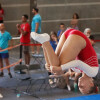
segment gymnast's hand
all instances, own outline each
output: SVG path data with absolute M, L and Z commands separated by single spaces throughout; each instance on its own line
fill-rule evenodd
M 64 73 L 61 68 L 60 66 L 50 66 L 50 69 L 53 74 L 60 75 Z
M 46 64 L 45 63 L 45 67 L 47 71 L 51 72 L 50 67 L 50 65 Z

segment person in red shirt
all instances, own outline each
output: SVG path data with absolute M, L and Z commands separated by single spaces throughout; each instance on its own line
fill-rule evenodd
M 16 26 L 18 30 L 18 34 L 20 34 L 20 40 L 21 44 L 28 44 L 30 43 L 30 26 L 28 22 L 27 23 L 28 17 L 28 15 L 23 15 L 22 18 L 22 24 L 21 25 L 17 24 Z M 23 45 L 23 49 L 25 57 L 25 63 L 28 68 L 30 61 L 29 47 L 30 46 L 25 46 Z
M 97 87 L 92 77 L 95 77 L 97 74 L 99 69 L 98 65 L 98 61 L 96 53 L 91 44 L 91 43 L 87 37 L 81 32 L 77 30 L 73 29 L 67 29 L 62 35 L 60 39 L 55 52 L 54 51 L 51 46 L 49 40 L 50 40 L 50 36 L 47 34 L 46 33 L 42 34 L 38 34 L 34 32 L 31 33 L 31 37 L 35 40 L 41 43 L 43 48 L 46 62 L 46 69 L 54 74 L 59 75 L 63 74 L 67 69 L 72 68 L 73 71 L 78 72 L 80 69 L 82 72 L 82 77 L 80 77 L 78 81 L 78 85 L 80 92 L 84 94 L 88 94 L 97 92 Z M 76 59 L 77 56 L 77 61 Z
M 4 11 L 0 3 L 0 23 L 3 23 Z

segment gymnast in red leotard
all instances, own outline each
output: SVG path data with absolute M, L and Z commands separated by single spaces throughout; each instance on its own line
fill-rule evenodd
M 81 93 L 86 94 L 93 93 L 96 89 L 96 85 L 95 87 L 94 81 L 92 77 L 95 77 L 97 75 L 98 71 L 98 61 L 96 53 L 91 44 L 88 38 L 81 32 L 77 30 L 71 29 L 67 29 L 62 35 L 60 39 L 55 52 L 53 50 L 49 42 L 50 38 L 51 37 L 47 34 L 46 33 L 38 35 L 37 33 L 33 32 L 31 33 L 31 37 L 35 40 L 41 43 L 43 48 L 46 62 L 46 66 L 47 70 L 48 70 L 54 74 L 58 74 L 57 75 L 64 73 L 62 72 L 65 71 L 70 68 L 73 68 L 76 72 L 78 69 L 82 71 L 82 76 L 78 81 L 79 91 L 80 89 Z M 76 57 L 78 58 L 76 61 Z

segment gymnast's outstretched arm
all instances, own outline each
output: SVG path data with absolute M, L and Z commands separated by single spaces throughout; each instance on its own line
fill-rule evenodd
M 53 70 L 52 68 L 53 72 L 56 72 L 54 73 L 61 71 L 59 72 L 64 71 L 65 71 L 70 68 L 75 68 L 74 72 L 75 70 L 77 73 L 77 71 L 76 67 L 86 74 L 87 76 L 91 77 L 95 77 L 97 75 L 98 71 L 98 67 L 92 67 L 85 63 L 79 60 L 74 60 L 72 61 L 71 61 L 65 64 L 61 65 L 61 67 L 56 67 L 54 66 Z

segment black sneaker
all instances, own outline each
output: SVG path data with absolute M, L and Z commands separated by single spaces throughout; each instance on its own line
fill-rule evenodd
M 0 77 L 3 77 L 4 75 L 4 73 L 2 71 L 0 74 Z
M 10 73 L 7 74 L 11 77 L 9 78 L 12 78 L 12 74 Z

